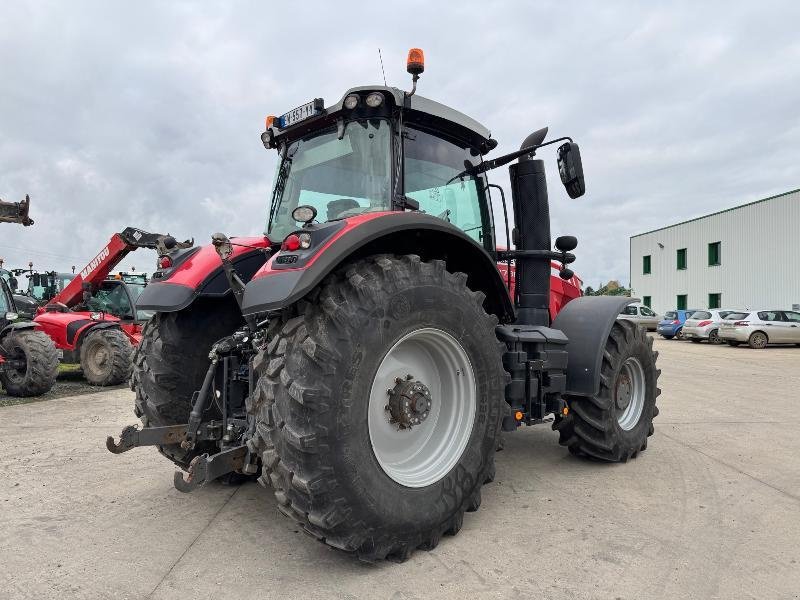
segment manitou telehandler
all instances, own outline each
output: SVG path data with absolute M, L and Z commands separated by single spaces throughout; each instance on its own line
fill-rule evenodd
M 128 380 L 131 374 L 133 349 L 140 341 L 143 321 L 152 315 L 137 310 L 135 300 L 142 289 L 131 290 L 122 277 L 109 279 L 109 274 L 130 252 L 140 248 L 154 249 L 165 255 L 169 250 L 190 247 L 192 242 L 177 242 L 172 236 L 148 233 L 129 226 L 120 233 L 115 233 L 100 253 L 81 270 L 65 287 L 38 310 L 34 322 L 53 339 L 63 362 L 79 363 L 88 383 L 101 386 L 117 385 Z
M 16 282 L 12 272 L 2 269 L 2 260 L 0 260 L 0 385 L 9 395 L 22 397 L 42 395 L 51 389 L 55 382 L 58 365 L 57 353 L 53 341 L 44 333 L 36 329 L 37 324 L 20 319 L 9 282 Z M 7 203 L 0 201 L 0 222 L 18 223 L 28 226 L 34 223 L 28 216 L 30 200 L 27 196 L 22 203 Z
M 560 177 L 572 199 L 585 194 L 579 147 L 568 137 L 545 141 L 546 129 L 530 134 L 518 151 L 492 159 L 484 158 L 497 144 L 486 128 L 462 113 L 414 94 L 423 65 L 421 50 L 409 52 L 408 69 L 415 83 L 410 93 L 386 86 L 356 87 L 330 107 L 318 98 L 279 117 L 269 117 L 261 141 L 280 156 L 264 238 L 240 239 L 214 234 L 211 247 L 176 250 L 158 260 L 167 265 L 140 296 L 140 306 L 157 312 L 145 331 L 132 378 L 142 429 L 126 427 L 119 442 L 106 440 L 112 453 L 152 444 L 189 473 L 176 472 L 175 487 L 185 492 L 228 474 L 260 475 L 259 482 L 273 489 L 279 509 L 317 539 L 367 560 L 407 557 L 415 548 L 430 549 L 461 529 L 464 512 L 479 509 L 482 485 L 493 480 L 500 431 L 540 423 L 552 414 L 560 442 L 576 455 L 607 461 L 627 461 L 646 448 L 656 410 L 658 370 L 651 340 L 636 325 L 615 318 L 631 298 L 597 297 L 572 299 L 555 316 L 551 310 L 551 261 L 557 261 L 562 279 L 571 280 L 576 238 L 561 235 L 552 247 L 544 164 L 535 154 L 556 142 Z M 515 249 L 497 251 L 487 171 L 518 160 L 509 167 L 515 224 L 511 238 Z M 498 262 L 515 262 L 515 292 L 497 267 Z

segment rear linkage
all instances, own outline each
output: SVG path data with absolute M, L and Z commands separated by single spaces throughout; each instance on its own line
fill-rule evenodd
M 247 324 L 233 334 L 216 342 L 209 352 L 210 363 L 200 390 L 193 393 L 192 408 L 186 424 L 139 429 L 135 426 L 128 426 L 121 431 L 119 444 L 110 435 L 105 442 L 108 450 L 117 455 L 136 447 L 147 446 L 179 445 L 185 450 L 193 450 L 199 442 L 215 442 L 221 451 L 212 455 L 205 453 L 196 456 L 190 463 L 187 477 L 180 470 L 174 473 L 174 485 L 179 491 L 188 493 L 228 473 L 239 472 L 249 475 L 256 475 L 259 469 L 257 449 L 252 441 L 255 425 L 254 421 L 248 421 L 245 403 L 247 398 L 253 391 L 254 383 L 249 366 L 251 359 L 265 342 L 263 324 L 249 317 Z M 230 261 L 233 243 L 224 234 L 212 235 L 212 241 L 223 264 L 223 268 L 237 302 L 241 306 L 245 285 Z M 203 417 L 211 407 L 212 401 L 216 404 L 222 419 L 203 422 Z M 215 381 L 219 382 L 221 391 L 216 390 Z
M 252 383 L 247 366 L 257 346 L 258 338 L 254 338 L 249 327 L 243 327 L 232 335 L 215 342 L 209 354 L 210 364 L 200 390 L 194 393 L 191 413 L 186 424 L 139 429 L 135 426 L 128 426 L 123 429 L 118 444 L 111 435 L 106 439 L 106 447 L 116 455 L 141 446 L 179 445 L 186 450 L 192 450 L 201 442 L 216 442 L 221 452 L 211 455 L 204 453 L 197 456 L 190 463 L 187 477 L 180 470 L 174 473 L 174 485 L 180 492 L 189 492 L 228 473 L 237 472 L 256 474 L 258 470 L 257 455 L 243 440 L 249 437 L 247 417 L 245 409 L 245 398 L 251 392 Z M 216 403 L 223 418 L 203 422 L 203 417 L 212 405 L 212 401 Z M 221 391 L 214 391 L 218 372 L 221 377 Z

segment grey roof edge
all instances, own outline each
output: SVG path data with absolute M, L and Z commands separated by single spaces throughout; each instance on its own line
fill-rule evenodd
M 411 109 L 424 113 L 452 122 L 473 132 L 479 136 L 487 140 L 491 138 L 491 131 L 480 123 L 467 115 L 445 105 L 415 93 L 411 98 Z M 345 98 L 352 93 L 371 91 L 378 91 L 390 94 L 394 97 L 395 104 L 402 106 L 405 92 L 399 88 L 387 86 L 374 85 L 372 86 L 359 86 L 348 89 L 337 103 L 327 108 L 327 110 L 336 111 L 341 109 Z
M 749 206 L 764 202 L 799 192 L 800 192 L 800 188 L 792 190 L 750 202 L 714 212 L 704 215 L 669 225 L 641 233 L 630 236 L 631 239 L 675 227 L 717 215 L 736 210 Z

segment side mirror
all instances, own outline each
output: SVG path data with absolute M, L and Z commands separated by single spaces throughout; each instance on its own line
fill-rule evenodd
M 577 144 L 572 142 L 567 142 L 559 147 L 557 160 L 560 176 L 563 184 L 569 196 L 574 199 L 582 196 L 585 192 L 585 183 L 584 176 L 579 148 Z
M 555 245 L 558 250 L 562 252 L 570 252 L 576 248 L 578 244 L 578 239 L 574 236 L 558 236 L 555 241 Z

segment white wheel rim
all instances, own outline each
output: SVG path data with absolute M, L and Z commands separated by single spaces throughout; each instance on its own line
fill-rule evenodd
M 448 474 L 462 456 L 471 435 L 475 418 L 477 391 L 474 371 L 465 350 L 455 338 L 446 332 L 432 328 L 424 328 L 405 335 L 390 348 L 379 365 L 370 392 L 368 415 L 369 434 L 373 452 L 381 468 L 391 479 L 407 487 L 418 488 L 433 484 Z M 409 374 L 430 391 L 430 407 L 423 421 L 402 430 L 386 408 L 390 400 L 389 390 L 396 388 L 398 379 L 405 381 Z
M 617 410 L 617 418 L 619 426 L 626 431 L 633 429 L 638 424 L 644 408 L 646 385 L 644 371 L 640 361 L 634 357 L 629 357 L 623 364 L 617 377 L 614 393 Z

